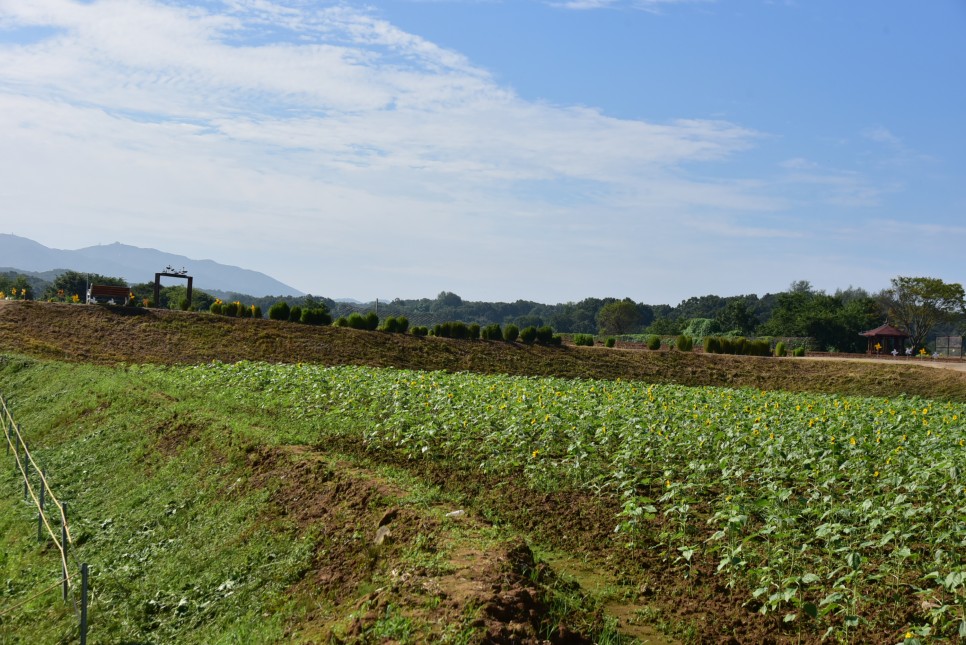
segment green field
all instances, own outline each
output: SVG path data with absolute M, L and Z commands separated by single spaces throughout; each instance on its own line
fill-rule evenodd
M 966 488 L 966 406 L 911 397 L 887 399 L 611 381 L 260 363 L 94 367 L 5 356 L 0 364 L 0 386 L 35 452 L 42 458 L 58 496 L 71 501 L 77 558 L 92 564 L 94 599 L 91 612 L 93 642 L 143 643 L 360 642 L 381 641 L 504 642 L 482 595 L 456 600 L 468 568 L 514 584 L 536 598 L 530 636 L 579 635 L 586 642 L 620 642 L 613 603 L 635 608 L 635 621 L 659 625 L 682 642 L 708 642 L 729 634 L 791 642 L 956 642 L 966 630 Z M 35 539 L 36 516 L 22 498 L 11 456 L 3 473 L 0 612 L 57 580 L 58 559 Z M 76 630 L 73 612 L 54 591 L 0 618 L 0 642 L 69 642 Z M 575 559 L 602 572 L 608 582 L 597 595 L 581 591 L 548 565 Z M 393 541 L 374 547 L 370 535 L 394 510 Z M 538 555 L 507 567 L 524 538 Z M 461 522 L 445 515 L 456 507 L 470 514 Z

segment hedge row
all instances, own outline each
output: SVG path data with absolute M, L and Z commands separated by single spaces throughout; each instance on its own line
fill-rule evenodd
M 766 340 L 750 340 L 743 337 L 729 337 L 709 336 L 704 338 L 704 351 L 708 353 L 760 356 L 771 356 L 771 351 L 770 342 Z
M 247 306 L 237 301 L 228 303 L 224 302 L 217 298 L 211 305 L 209 309 L 211 313 L 230 317 L 249 318 L 262 318 L 262 311 L 260 307 L 256 305 Z

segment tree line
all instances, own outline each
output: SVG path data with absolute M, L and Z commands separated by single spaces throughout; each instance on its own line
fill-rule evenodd
M 131 284 L 132 305 L 208 311 L 216 300 L 235 302 L 267 312 L 279 302 L 305 310 L 325 310 L 334 321 L 358 313 L 374 312 L 381 317 L 404 317 L 418 325 L 431 327 L 452 320 L 483 326 L 497 324 L 528 328 L 551 327 L 559 333 L 624 336 L 643 335 L 677 336 L 684 335 L 699 339 L 709 336 L 760 337 L 809 337 L 815 349 L 826 351 L 865 352 L 867 340 L 858 334 L 887 322 L 909 333 L 909 344 L 915 348 L 924 347 L 936 336 L 962 336 L 966 331 L 966 300 L 962 284 L 944 282 L 936 277 L 894 277 L 889 287 L 876 293 L 851 287 L 830 293 L 814 288 L 807 280 L 795 281 L 784 292 L 721 297 L 713 294 L 688 298 L 676 305 L 640 303 L 629 298 L 591 298 L 553 305 L 524 300 L 509 302 L 468 301 L 453 292 L 443 291 L 433 298 L 391 300 L 387 302 L 349 303 L 313 295 L 252 297 L 245 294 L 195 289 L 190 303 L 184 286 L 163 287 L 158 303 L 153 302 L 154 283 Z M 67 271 L 48 282 L 34 275 L 0 273 L 0 293 L 26 289 L 30 299 L 70 301 L 75 294 L 83 301 L 88 284 L 126 284 L 118 278 Z

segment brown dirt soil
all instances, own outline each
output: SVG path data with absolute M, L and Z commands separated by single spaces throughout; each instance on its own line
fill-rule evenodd
M 121 362 L 136 363 L 187 364 L 215 361 L 258 360 L 283 363 L 312 362 L 330 365 L 350 364 L 402 368 L 578 378 L 626 379 L 700 386 L 709 385 L 879 396 L 912 395 L 966 402 L 966 372 L 932 369 L 938 362 L 921 365 L 902 361 L 777 359 L 644 350 L 627 348 L 573 347 L 550 348 L 513 343 L 426 338 L 332 327 L 317 327 L 267 320 L 236 319 L 202 313 L 36 302 L 0 301 L 0 350 L 60 360 L 109 364 Z
M 493 548 L 480 548 L 487 523 L 468 514 L 452 520 L 444 515 L 447 509 L 419 507 L 408 500 L 410 493 L 368 471 L 301 446 L 257 449 L 248 455 L 253 476 L 244 485 L 250 488 L 267 488 L 271 491 L 270 520 L 289 519 L 302 530 L 320 535 L 312 571 L 291 591 L 311 606 L 304 620 L 291 627 L 290 636 L 303 642 L 348 643 L 389 642 L 378 635 L 379 622 L 389 616 L 401 616 L 429 630 L 410 635 L 419 642 L 437 639 L 455 629 L 463 630 L 469 643 L 590 643 L 589 639 L 562 624 L 548 625 L 544 582 L 532 574 L 538 569 L 530 548 L 519 539 L 493 543 Z

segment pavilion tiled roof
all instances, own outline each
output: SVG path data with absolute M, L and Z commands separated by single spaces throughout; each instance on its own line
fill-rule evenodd
M 910 335 L 886 323 L 875 329 L 863 332 L 860 332 L 860 335 L 868 337 L 899 337 L 908 338 Z

